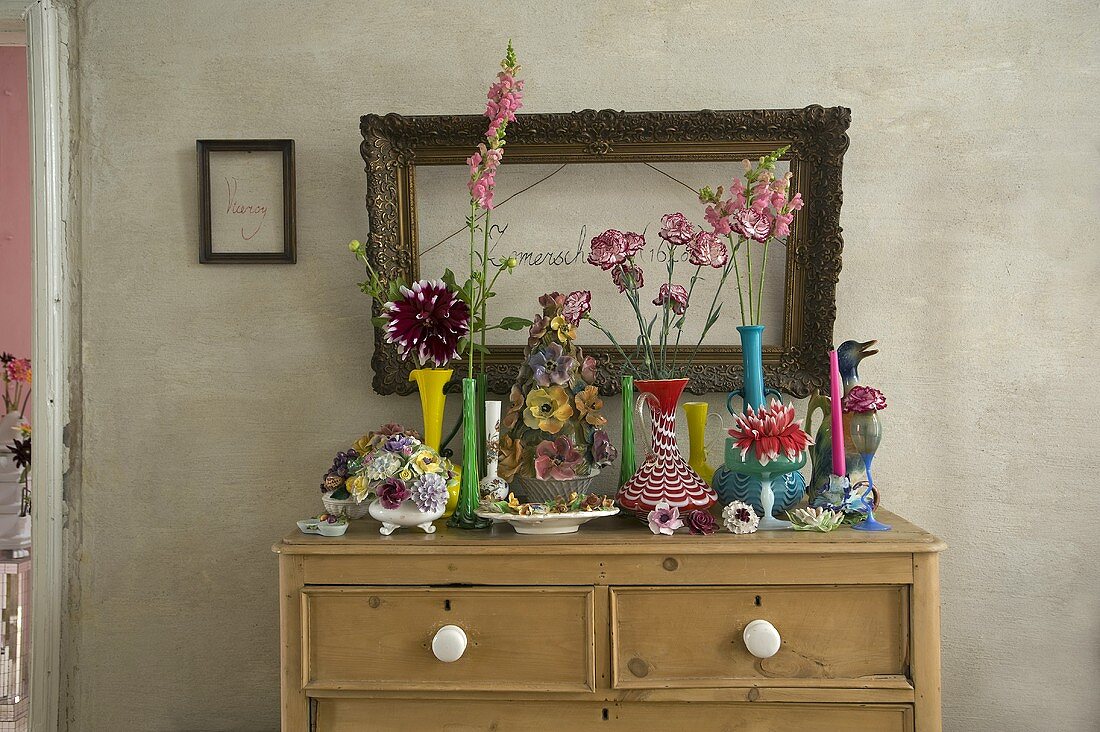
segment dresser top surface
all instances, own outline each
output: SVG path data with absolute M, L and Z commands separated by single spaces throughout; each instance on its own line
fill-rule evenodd
M 748 535 L 735 535 L 725 531 L 708 536 L 696 536 L 685 533 L 657 536 L 652 534 L 646 525 L 634 518 L 622 516 L 594 520 L 582 526 L 577 533 L 561 535 L 519 535 L 509 526 L 497 524 L 488 530 L 478 531 L 451 530 L 440 520 L 436 533 L 427 534 L 418 529 L 402 529 L 387 537 L 379 534 L 378 523 L 367 519 L 353 521 L 342 537 L 307 535 L 295 530 L 274 546 L 273 551 L 283 554 L 580 554 L 779 554 L 925 553 L 942 551 L 946 546 L 937 537 L 891 512 L 880 509 L 875 517 L 894 528 L 886 532 L 863 532 L 844 527 L 828 533 L 786 530 L 758 532 Z

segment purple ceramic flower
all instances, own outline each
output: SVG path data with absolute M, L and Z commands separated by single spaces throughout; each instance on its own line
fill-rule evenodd
M 394 435 L 387 440 L 384 446 L 384 449 L 391 452 L 405 454 L 406 449 L 411 447 L 415 441 L 407 435 Z
M 663 500 L 657 504 L 654 510 L 650 511 L 647 517 L 649 527 L 654 534 L 672 535 L 676 529 L 680 528 L 685 524 L 680 517 L 678 508 L 672 506 L 666 501 Z
M 561 344 L 554 342 L 544 349 L 532 354 L 527 363 L 534 372 L 536 382 L 542 387 L 546 387 L 552 384 L 563 385 L 569 382 L 570 373 L 576 362 L 572 357 L 564 353 Z
M 601 429 L 595 429 L 592 435 L 592 454 L 594 463 L 599 467 L 603 467 L 612 463 L 617 458 L 617 450 L 612 444 L 607 432 Z
M 658 296 L 653 300 L 653 304 L 660 306 L 669 303 L 673 312 L 677 315 L 683 315 L 687 309 L 688 303 L 688 293 L 684 286 L 677 284 L 670 285 L 666 283 L 661 285 Z
M 395 477 L 390 477 L 380 482 L 374 490 L 384 508 L 391 509 L 396 509 L 411 495 L 404 481 Z
M 581 363 L 580 372 L 581 378 L 588 384 L 594 384 L 597 376 L 597 361 L 592 356 L 584 356 Z M 581 352 L 578 348 L 578 354 Z
M 550 318 L 543 316 L 538 316 L 533 321 L 529 331 L 528 345 L 532 346 L 538 343 L 547 332 L 551 321 Z
M 382 316 L 386 321 L 384 336 L 387 342 L 396 345 L 403 360 L 413 353 L 421 366 L 429 364 L 440 367 L 459 356 L 458 349 L 459 341 L 469 333 L 470 313 L 468 305 L 451 292 L 441 280 L 421 280 L 408 287 L 402 287 L 398 298 L 386 304 Z
M 687 523 L 690 533 L 696 535 L 709 535 L 715 533 L 718 528 L 718 523 L 716 518 L 710 512 L 703 510 L 695 510 L 689 514 Z
M 676 245 L 686 244 L 692 240 L 695 234 L 695 227 L 682 212 L 665 214 L 662 218 L 662 226 L 659 232 L 660 237 L 671 244 Z
M 620 293 L 624 292 L 628 289 L 639 289 L 643 287 L 644 283 L 644 279 L 643 272 L 640 266 L 629 264 L 615 266 L 612 272 L 612 278 L 613 282 L 618 288 Z
M 448 499 L 447 482 L 444 476 L 438 473 L 425 473 L 413 484 L 411 497 L 419 510 L 423 513 L 436 513 L 444 508 Z
M 577 477 L 577 470 L 583 463 L 583 457 L 574 445 L 571 439 L 561 435 L 553 441 L 545 440 L 536 447 L 536 456 L 534 462 L 536 477 L 541 480 L 551 479 L 560 480 L 568 480 Z
M 865 413 L 882 410 L 887 407 L 886 398 L 882 392 L 872 387 L 860 385 L 855 385 L 842 400 L 842 408 L 844 412 L 855 413 Z
M 591 292 L 582 290 L 573 292 L 566 296 L 563 307 L 563 316 L 571 325 L 577 325 L 591 310 Z

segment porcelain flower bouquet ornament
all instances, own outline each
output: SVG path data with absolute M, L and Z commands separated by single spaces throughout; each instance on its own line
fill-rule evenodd
M 429 534 L 435 531 L 433 522 L 443 516 L 448 500 L 448 486 L 455 476 L 453 466 L 435 450 L 422 442 L 417 434 L 394 425 L 386 425 L 358 440 L 355 451 L 358 455 L 348 462 L 345 489 L 358 504 L 369 500 L 369 515 L 383 524 L 379 532 L 388 536 L 398 527 L 418 527 Z
M 596 361 L 575 344 L 578 326 L 591 311 L 591 296 L 586 290 L 564 294 L 553 292 L 539 297 L 541 312 L 531 323 L 525 358 L 509 396 L 509 405 L 502 420 L 500 476 L 517 485 L 522 496 L 529 500 L 547 502 L 557 496 L 585 493 L 594 477 L 617 456 L 606 429 L 608 421 L 603 412 L 604 404 L 596 386 Z

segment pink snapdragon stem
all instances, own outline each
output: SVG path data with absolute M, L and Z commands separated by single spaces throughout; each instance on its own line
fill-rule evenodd
M 842 416 L 842 396 L 837 351 L 833 350 L 829 352 L 830 366 L 831 429 L 832 451 L 832 474 L 836 476 L 846 476 L 844 436 Z

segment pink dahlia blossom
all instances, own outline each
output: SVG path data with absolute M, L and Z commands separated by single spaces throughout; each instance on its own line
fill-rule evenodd
M 771 228 L 771 224 L 766 214 L 749 208 L 740 210 L 734 213 L 732 227 L 739 234 L 745 238 L 764 243 L 768 238 Z
M 591 242 L 591 250 L 587 261 L 592 264 L 606 271 L 626 261 L 626 244 L 623 232 L 614 229 L 610 229 L 593 238 Z
M 620 293 L 624 292 L 628 289 L 640 289 L 644 284 L 644 276 L 641 267 L 633 264 L 623 264 L 614 266 L 612 273 L 612 277 L 613 283 L 617 286 Z
M 673 312 L 677 315 L 683 315 L 686 311 L 688 304 L 688 294 L 686 289 L 683 285 L 666 283 L 661 285 L 658 296 L 653 301 L 654 305 L 662 306 L 669 303 Z
M 680 517 L 678 508 L 670 505 L 666 500 L 661 500 L 647 516 L 649 527 L 654 534 L 671 535 L 685 524 Z
M 568 480 L 577 477 L 577 470 L 583 463 L 583 456 L 576 448 L 571 439 L 565 436 L 559 436 L 554 441 L 546 440 L 542 441 L 536 448 L 536 455 L 534 462 L 536 477 L 541 480 L 551 479 L 562 480 Z
M 659 232 L 661 238 L 673 245 L 681 245 L 689 243 L 694 238 L 696 228 L 682 212 L 665 214 L 662 218 L 662 226 Z
M 734 427 L 727 432 L 734 439 L 743 459 L 750 449 L 761 465 L 765 465 L 783 455 L 790 460 L 795 460 L 813 442 L 802 427 L 802 420 L 796 420 L 794 407 L 790 403 L 786 406 L 773 399 L 768 406 L 756 411 L 750 406 L 744 413 L 737 416 Z
M 572 325 L 577 325 L 586 316 L 591 312 L 591 295 L 590 291 L 574 291 L 565 297 L 562 314 L 565 319 Z
M 11 382 L 31 383 L 32 375 L 31 361 L 26 358 L 15 358 L 8 361 L 5 365 L 6 379 Z
M 421 280 L 400 289 L 401 297 L 385 304 L 382 317 L 386 320 L 384 335 L 387 342 L 396 345 L 403 360 L 413 353 L 421 367 L 429 364 L 440 367 L 459 356 L 458 349 L 459 341 L 469 333 L 470 314 L 468 305 L 451 292 L 441 280 Z
M 708 266 L 716 268 L 723 268 L 729 261 L 729 252 L 725 242 L 718 235 L 704 231 L 699 231 L 688 245 L 690 263 L 699 266 Z
M 855 385 L 842 400 L 842 408 L 844 412 L 855 413 L 866 413 L 886 409 L 887 403 L 884 394 L 879 390 L 869 386 Z

